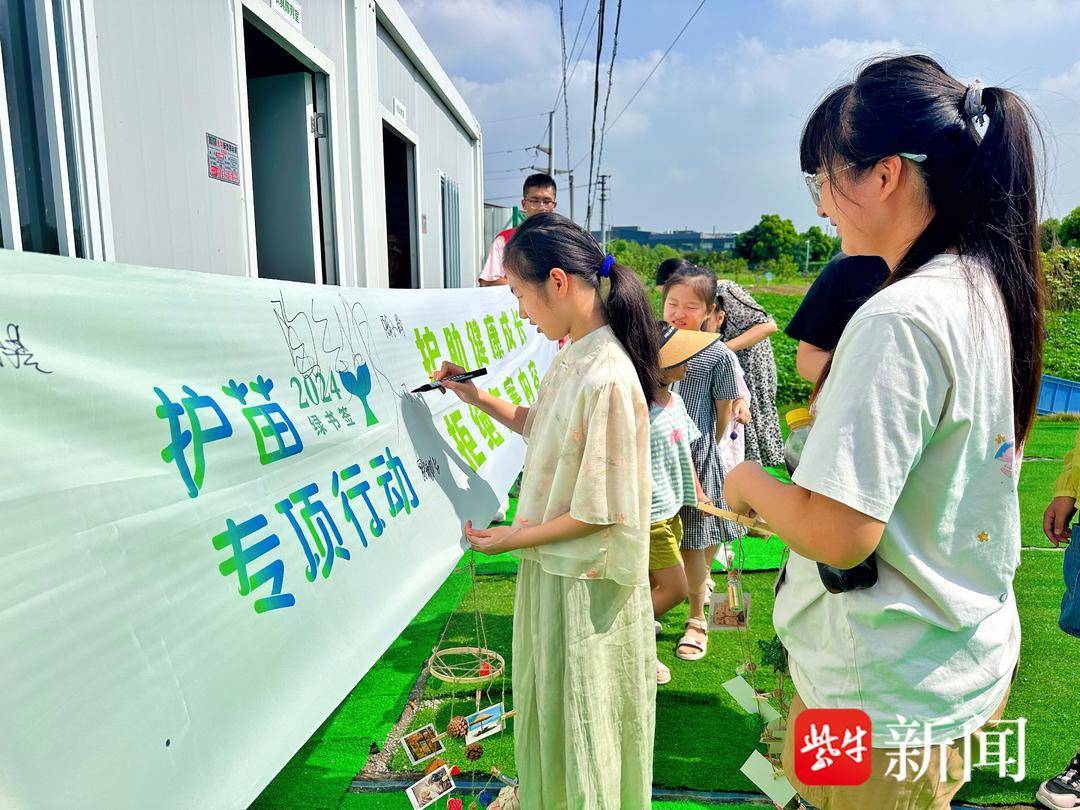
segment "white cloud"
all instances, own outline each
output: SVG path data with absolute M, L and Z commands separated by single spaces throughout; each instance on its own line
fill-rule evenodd
M 1046 77 L 1038 84 L 1041 90 L 1053 93 L 1059 93 L 1075 99 L 1080 98 L 1080 61 L 1076 61 L 1067 71 L 1053 76 Z
M 1058 28 L 1080 20 L 1080 3 L 1072 0 L 945 0 L 806 0 L 782 0 L 782 6 L 790 12 L 805 12 L 813 17 L 836 22 L 871 24 L 877 28 L 903 31 L 922 30 L 929 26 L 952 31 L 955 36 L 972 39 L 986 36 L 1008 38 L 1024 32 Z
M 549 2 L 500 2 L 496 0 L 402 0 L 403 7 L 435 52 L 448 73 L 474 78 L 496 74 L 519 75 L 537 71 L 554 74 L 558 72 L 561 58 L 558 15 Z

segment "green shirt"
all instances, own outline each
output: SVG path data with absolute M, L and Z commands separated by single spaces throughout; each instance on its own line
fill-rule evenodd
M 671 518 L 683 505 L 694 506 L 697 502 L 690 444 L 702 435 L 690 417 L 680 396 L 672 392 L 668 404 L 664 407 L 651 402 L 649 409 L 652 485 L 651 515 L 649 520 L 653 523 Z

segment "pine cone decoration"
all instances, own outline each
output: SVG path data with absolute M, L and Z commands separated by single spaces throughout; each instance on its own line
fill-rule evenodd
M 452 737 L 461 739 L 466 736 L 468 725 L 466 718 L 462 716 L 453 716 L 449 722 L 447 729 L 447 733 Z
M 483 746 L 479 743 L 474 743 L 467 746 L 465 752 L 467 759 L 471 761 L 475 761 L 482 757 L 484 753 Z

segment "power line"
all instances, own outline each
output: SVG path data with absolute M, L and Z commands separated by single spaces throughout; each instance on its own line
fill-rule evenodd
M 627 103 L 607 128 L 609 130 L 613 128 L 660 66 L 669 54 L 682 35 L 704 5 L 707 0 L 702 0 L 700 3 L 668 47 L 657 63 L 636 90 Z M 581 159 L 571 168 L 575 169 L 582 164 L 588 155 L 583 155 Z
M 700 11 L 707 0 L 701 0 L 701 1 L 654 67 L 645 78 L 626 104 L 612 122 L 609 128 L 614 128 L 618 121 L 633 102 L 650 79 L 663 62 Z
M 510 154 L 535 150 L 536 146 L 528 146 L 514 149 L 486 152 L 483 153 L 484 156 L 488 156 Z
M 502 174 L 519 173 L 531 169 L 531 166 L 524 166 L 526 167 L 521 167 L 488 171 L 483 172 L 485 177 L 496 174 Z
M 568 85 L 571 83 L 578 67 L 582 61 L 586 47 L 588 44 L 588 39 L 597 22 L 598 16 L 594 16 L 585 37 L 579 50 L 577 56 L 573 69 L 571 69 L 568 79 Z
M 573 59 L 573 55 L 576 48 L 584 19 L 592 0 L 587 0 L 584 4 L 575 35 L 574 40 L 570 48 L 570 59 Z M 552 106 L 556 110 L 559 103 L 560 97 L 565 97 L 566 93 L 566 83 L 565 72 L 570 60 L 566 60 L 565 45 L 565 38 L 562 39 L 564 64 L 563 69 L 563 84 Z M 564 0 L 560 0 L 560 30 L 562 35 L 563 27 L 563 12 Z M 591 33 L 592 28 L 591 25 L 589 30 L 586 34 L 586 41 Z M 585 46 L 583 42 L 582 52 Z
M 610 99 L 613 80 L 613 71 L 616 58 L 621 14 L 622 0 L 618 0 L 616 18 L 608 77 L 607 86 L 604 104 L 598 157 L 597 162 L 597 173 L 602 177 L 604 143 L 607 126 L 607 112 Z
M 483 126 L 488 126 L 493 124 L 526 119 L 549 114 L 545 111 L 543 112 L 535 113 L 511 117 L 491 120 L 483 123 Z
M 596 122 L 599 97 L 599 82 L 600 60 L 602 52 L 604 25 L 604 15 L 606 7 L 606 0 L 599 0 L 596 56 L 594 68 L 594 83 L 590 153 L 587 193 L 588 205 L 586 211 L 586 230 L 590 229 L 591 225 L 593 172 L 596 141 Z

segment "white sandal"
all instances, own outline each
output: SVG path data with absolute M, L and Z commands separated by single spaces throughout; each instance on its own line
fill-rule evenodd
M 705 634 L 704 639 L 694 638 L 685 633 L 676 646 L 676 656 L 683 660 L 693 661 L 703 659 L 707 652 L 707 624 L 703 619 L 689 618 L 684 624 L 685 629 L 692 627 Z M 690 652 L 684 652 L 683 647 L 693 650 Z
M 669 683 L 671 680 L 671 674 L 669 668 L 658 660 L 656 662 L 656 678 L 657 685 L 663 685 Z

